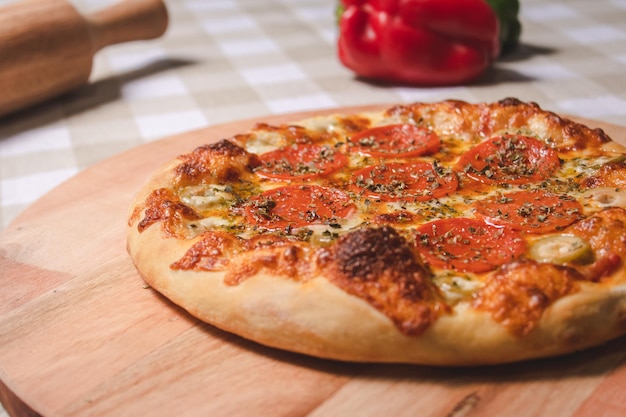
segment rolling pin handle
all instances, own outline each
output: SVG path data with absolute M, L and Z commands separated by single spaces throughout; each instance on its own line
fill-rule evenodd
M 130 41 L 153 39 L 162 35 L 166 30 L 168 23 L 168 15 L 166 7 L 162 0 L 124 0 L 116 4 L 86 17 L 92 41 L 94 53 L 107 46 Z

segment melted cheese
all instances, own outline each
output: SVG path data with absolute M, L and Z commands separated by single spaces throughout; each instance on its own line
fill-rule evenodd
M 275 150 L 287 144 L 283 136 L 278 132 L 273 131 L 257 130 L 246 143 L 245 149 L 250 153 L 261 154 Z
M 496 186 L 484 187 L 477 191 L 456 193 L 442 198 L 421 202 L 395 202 L 387 203 L 369 200 L 353 195 L 357 209 L 349 217 L 338 220 L 338 226 L 318 225 L 283 232 L 284 235 L 296 236 L 320 246 L 332 243 L 337 237 L 366 225 L 373 225 L 375 215 L 405 211 L 415 215 L 416 221 L 405 224 L 392 224 L 395 229 L 408 231 L 423 223 L 438 219 L 452 217 L 475 217 L 470 205 L 475 202 L 508 192 L 538 189 L 556 193 L 567 193 L 582 202 L 586 215 L 610 206 L 626 207 L 626 190 L 604 189 L 580 190 L 578 184 L 578 178 L 591 176 L 603 165 L 610 161 L 615 155 L 589 155 L 570 157 L 566 153 L 561 155 L 562 165 L 550 180 L 539 183 L 510 186 Z M 181 200 L 203 216 L 203 220 L 190 222 L 191 227 L 198 233 L 206 230 L 219 229 L 226 230 L 243 238 L 249 238 L 258 233 L 254 225 L 247 224 L 241 210 L 242 201 L 249 193 L 257 194 L 289 184 L 288 182 L 258 178 L 254 184 L 245 186 L 246 192 L 239 190 L 240 184 L 234 183 L 227 186 L 215 184 L 189 187 L 181 191 Z M 442 140 L 442 151 L 434 156 L 424 156 L 417 159 L 430 161 L 436 158 L 443 167 L 452 168 L 460 155 L 487 138 L 481 134 L 459 133 L 459 127 L 466 122 L 454 115 L 440 115 L 440 120 L 431 121 L 428 127 L 435 125 Z M 483 276 L 479 274 L 460 275 L 442 271 L 435 271 L 434 282 L 446 300 L 453 303 L 469 299 L 474 292 L 483 285 Z M 324 138 L 318 145 L 343 146 L 350 133 L 336 115 L 310 119 L 298 125 Z M 252 132 L 245 143 L 245 149 L 251 153 L 262 154 L 287 145 L 286 138 L 279 130 L 261 128 Z M 405 114 L 366 113 L 360 116 L 371 120 L 371 127 L 395 123 L 422 123 Z M 543 252 L 542 261 L 550 261 L 562 256 L 563 248 L 571 247 L 569 238 L 563 238 L 564 243 Z M 355 170 L 376 162 L 373 158 L 353 154 L 349 156 L 349 170 Z M 349 182 L 348 174 L 340 172 L 333 176 L 333 182 L 340 190 Z M 537 138 L 548 144 L 552 141 L 548 131 L 534 130 L 544 137 Z M 305 183 L 329 186 L 324 178 Z M 520 133 L 519 129 L 505 129 L 510 133 Z M 580 246 L 587 247 L 587 242 L 578 242 Z
M 578 158 L 563 161 L 562 167 L 558 176 L 562 178 L 575 178 L 581 176 L 589 176 L 593 174 L 604 164 L 612 160 L 614 157 L 606 156 L 599 156 L 601 157 Z
M 483 283 L 468 276 L 463 276 L 452 274 L 440 274 L 433 279 L 435 283 L 441 291 L 447 302 L 452 303 L 458 302 L 468 298 L 477 290 L 483 286 Z
M 593 253 L 590 244 L 580 237 L 572 235 L 557 234 L 541 238 L 532 243 L 529 253 L 529 256 L 539 262 L 546 262 L 560 264 L 574 263 L 579 264 L 587 264 L 593 262 Z
M 226 191 L 226 186 L 214 184 L 210 184 L 205 186 L 195 186 L 182 189 L 180 195 L 181 201 L 192 208 L 197 211 L 204 211 L 208 209 L 217 207 L 233 199 L 233 195 Z

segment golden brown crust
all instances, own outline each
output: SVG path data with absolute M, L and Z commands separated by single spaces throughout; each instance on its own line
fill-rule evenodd
M 322 357 L 353 361 L 402 362 L 443 365 L 493 364 L 566 353 L 602 343 L 626 332 L 626 211 L 621 200 L 609 204 L 586 197 L 585 189 L 622 189 L 626 183 L 619 147 L 605 151 L 612 142 L 602 131 L 589 128 L 540 109 L 538 105 L 509 98 L 496 103 L 472 104 L 454 100 L 397 106 L 381 112 L 323 117 L 283 126 L 257 125 L 251 132 L 196 149 L 165 166 L 139 192 L 129 215 L 128 251 L 147 283 L 203 321 L 267 345 Z M 245 223 L 246 199 L 262 192 L 264 186 L 277 187 L 269 180 L 259 181 L 254 171 L 260 164 L 258 155 L 245 147 L 259 138 L 278 137 L 281 145 L 313 143 L 348 151 L 344 137 L 374 126 L 410 121 L 440 135 L 444 150 L 433 157 L 452 167 L 461 153 L 492 136 L 509 133 L 535 136 L 560 154 L 564 171 L 577 173 L 576 158 L 606 157 L 598 170 L 588 162 L 583 175 L 550 178 L 531 186 L 557 193 L 574 193 L 581 201 L 586 198 L 584 217 L 570 226 L 543 234 L 558 240 L 561 236 L 587 243 L 592 257 L 554 262 L 534 261 L 527 253 L 488 272 L 479 273 L 442 270 L 424 262 L 413 228 L 438 218 L 472 216 L 471 204 L 494 190 L 491 185 L 471 185 L 460 171 L 458 198 L 443 201 L 380 203 L 351 192 L 366 220 L 349 227 L 337 219 L 326 219 L 323 233 L 313 230 L 269 229 Z M 338 188 L 349 188 L 349 174 L 340 173 L 323 180 Z M 524 236 L 530 249 L 544 235 Z M 221 227 L 225 212 L 240 222 Z M 506 199 L 507 187 L 501 186 L 494 195 Z M 230 197 L 228 209 L 221 208 Z
M 537 325 L 546 308 L 564 296 L 578 291 L 580 286 L 576 283 L 584 278 L 575 270 L 564 266 L 530 261 L 523 261 L 505 265 L 502 269 L 490 277 L 482 288 L 476 292 L 472 305 L 476 309 L 489 312 L 494 320 L 501 323 L 514 334 L 520 337 L 528 335 Z
M 321 258 L 324 268 L 333 283 L 347 292 L 367 301 L 390 318 L 404 334 L 416 336 L 424 332 L 444 309 L 444 304 L 437 300 L 436 291 L 430 280 L 429 273 L 422 263 L 419 255 L 409 243 L 391 227 L 361 229 L 350 233 L 339 239 L 329 252 L 324 254 Z
M 185 220 L 196 220 L 201 217 L 192 209 L 181 202 L 171 189 L 165 188 L 157 188 L 148 197 L 143 204 L 137 205 L 132 216 L 133 219 L 137 217 L 140 211 L 143 211 L 143 217 L 137 226 L 139 232 L 143 231 L 154 224 L 160 222 L 165 237 L 176 237 L 180 238 L 184 237 L 184 226 Z
M 182 186 L 207 182 L 211 182 L 226 183 L 235 181 L 251 171 L 260 164 L 257 156 L 247 152 L 242 148 L 227 140 L 222 140 L 216 143 L 199 147 L 192 152 L 181 156 L 182 163 L 176 167 L 176 186 Z
M 613 161 L 605 164 L 601 167 L 595 175 L 585 178 L 583 185 L 589 188 L 608 187 L 626 189 L 626 159 L 622 159 L 617 161 Z
M 383 362 L 403 362 L 442 365 L 461 365 L 494 364 L 571 352 L 601 343 L 624 332 L 623 317 L 626 311 L 624 279 L 621 286 L 611 290 L 589 290 L 561 299 L 548 309 L 536 327 L 524 338 L 517 338 L 484 313 L 464 305 L 456 307 L 453 313 L 444 315 L 418 337 L 405 336 L 383 315 L 366 302 L 343 291 L 322 276 L 315 277 L 303 284 L 293 280 L 284 280 L 266 272 L 231 287 L 224 283 L 224 272 L 208 272 L 204 274 L 184 274 L 179 271 L 169 271 L 153 259 L 158 258 L 171 263 L 182 256 L 186 248 L 180 243 L 164 246 L 157 228 L 150 228 L 144 238 L 132 231 L 129 236 L 129 252 L 151 286 L 188 310 L 192 315 L 226 330 L 267 345 L 321 357 L 352 361 Z
M 519 130 L 525 131 L 532 130 L 541 134 L 549 132 L 548 136 L 556 149 L 563 151 L 582 149 L 589 146 L 596 147 L 612 140 L 600 129 L 591 129 L 585 126 L 561 117 L 554 113 L 542 110 L 536 103 L 526 103 L 514 98 L 506 98 L 495 103 L 485 103 L 473 104 L 456 100 L 451 100 L 435 103 L 417 103 L 406 106 L 397 106 L 388 111 L 394 114 L 409 114 L 416 120 L 421 120 L 432 126 L 436 126 L 450 131 L 469 132 L 474 132 L 486 137 L 490 136 L 502 131 Z
M 233 235 L 219 231 L 209 231 L 202 234 L 197 242 L 190 246 L 190 247 L 180 259 L 170 265 L 170 269 L 177 270 L 206 271 L 220 271 L 225 269 L 229 265 L 229 260 L 241 250 L 240 242 Z

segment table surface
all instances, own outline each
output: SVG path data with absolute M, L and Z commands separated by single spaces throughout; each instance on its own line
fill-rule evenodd
M 375 85 L 362 81 L 340 64 L 336 56 L 335 0 L 166 0 L 171 21 L 167 33 L 158 40 L 136 42 L 107 48 L 97 54 L 89 84 L 60 98 L 0 119 L 0 229 L 7 226 L 23 209 L 62 182 L 100 161 L 142 144 L 178 133 L 231 121 L 306 110 L 359 105 L 430 101 L 452 98 L 475 102 L 492 101 L 511 96 L 538 103 L 545 109 L 626 126 L 626 0 L 521 0 L 522 40 L 516 51 L 498 60 L 490 71 L 472 85 L 438 88 Z M 71 0 L 82 13 L 90 13 L 115 2 L 111 0 Z M 1 6 L 13 0 L 0 0 Z

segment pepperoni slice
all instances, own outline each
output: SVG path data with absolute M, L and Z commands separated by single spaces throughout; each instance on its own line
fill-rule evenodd
M 301 144 L 285 147 L 260 155 L 261 164 L 256 171 L 259 175 L 270 178 L 285 180 L 297 179 L 302 180 L 315 178 L 333 173 L 345 166 L 348 162 L 348 158 L 344 155 L 327 146 Z
M 455 167 L 459 171 L 465 172 L 468 177 L 486 184 L 521 184 L 539 181 L 549 177 L 552 173 L 560 167 L 560 162 L 557 152 L 550 148 L 540 141 L 528 136 L 508 134 L 491 138 L 471 149 L 462 156 Z
M 526 244 L 519 232 L 513 229 L 495 226 L 478 219 L 462 218 L 453 218 L 434 221 L 420 226 L 416 232 L 416 243 L 426 262 L 432 266 L 445 269 L 454 269 L 458 271 L 480 273 L 492 270 L 503 264 L 510 262 L 525 252 Z
M 543 191 L 520 191 L 497 196 L 474 203 L 475 213 L 485 218 L 488 222 L 498 225 L 503 225 L 529 233 L 545 233 L 562 229 L 581 218 L 583 211 L 582 205 L 577 201 L 569 196 L 550 193 Z
M 250 199 L 245 209 L 246 219 L 252 224 L 264 228 L 274 230 L 296 228 L 313 225 L 327 224 L 332 227 L 337 224 L 338 220 L 349 216 L 355 210 L 355 206 L 351 199 L 343 192 L 336 189 L 313 185 L 289 185 L 291 186 L 280 187 L 263 193 Z
M 351 188 L 358 194 L 372 199 L 386 201 L 425 201 L 445 196 L 454 192 L 458 186 L 458 181 L 456 175 L 439 166 L 423 161 L 419 161 L 411 163 L 393 163 L 370 166 L 359 170 L 353 173 L 351 181 Z
M 352 149 L 363 155 L 384 158 L 404 158 L 436 153 L 440 148 L 441 143 L 437 134 L 425 128 L 409 124 L 395 124 L 372 128 L 358 133 L 349 139 Z

